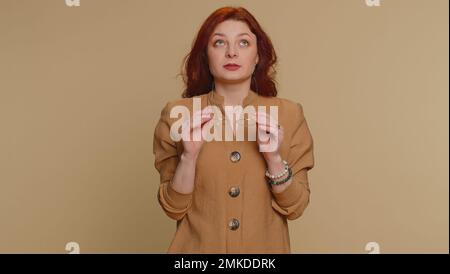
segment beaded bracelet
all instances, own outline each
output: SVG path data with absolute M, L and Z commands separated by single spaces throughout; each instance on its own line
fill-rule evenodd
M 285 183 L 291 179 L 292 175 L 292 171 L 290 167 L 288 169 L 288 176 L 284 179 L 280 181 L 277 181 L 269 180 L 269 183 L 272 185 L 280 185 L 284 183 Z
M 284 169 L 281 173 L 277 174 L 274 175 L 270 174 L 268 170 L 267 169 L 265 173 L 266 177 L 267 177 L 271 179 L 277 179 L 282 177 L 288 173 L 288 167 L 289 169 L 288 163 L 284 160 L 282 161 L 284 165 Z

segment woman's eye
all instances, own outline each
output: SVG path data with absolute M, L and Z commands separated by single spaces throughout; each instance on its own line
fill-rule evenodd
M 242 40 L 241 43 L 241 45 L 248 46 L 249 44 L 250 43 L 246 40 Z
M 217 40 L 212 44 L 215 46 L 224 44 L 224 41 L 222 40 Z M 248 46 L 249 44 L 250 43 L 246 40 L 241 40 L 240 43 L 241 46 Z
M 223 40 L 216 40 L 214 43 L 214 45 L 218 45 L 218 43 L 223 43 Z

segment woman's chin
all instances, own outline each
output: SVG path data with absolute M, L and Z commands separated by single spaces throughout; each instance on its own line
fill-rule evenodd
M 224 83 L 225 84 L 235 84 L 239 83 L 244 82 L 249 78 L 241 75 L 225 75 L 221 77 L 220 78 L 220 82 Z

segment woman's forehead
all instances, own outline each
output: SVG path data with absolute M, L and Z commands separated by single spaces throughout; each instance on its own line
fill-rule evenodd
M 255 34 L 251 32 L 250 28 L 248 26 L 245 22 L 233 20 L 228 20 L 223 22 L 222 22 L 217 25 L 212 34 L 212 36 L 220 36 L 229 37 L 242 36 L 246 35 L 251 37 L 255 37 Z

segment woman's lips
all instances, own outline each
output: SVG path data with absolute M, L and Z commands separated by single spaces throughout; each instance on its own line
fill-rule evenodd
M 231 64 L 227 65 L 225 65 L 224 68 L 228 70 L 233 71 L 237 70 L 241 67 L 239 65 Z

